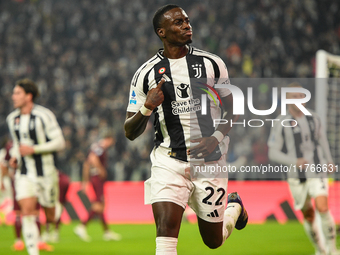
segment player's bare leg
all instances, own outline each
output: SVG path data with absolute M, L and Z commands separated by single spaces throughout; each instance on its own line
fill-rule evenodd
M 21 238 L 22 223 L 21 222 L 21 213 L 19 210 L 15 210 L 15 214 L 16 216 L 14 225 L 15 231 L 15 235 L 16 239 L 15 242 L 12 247 L 14 250 L 19 251 L 23 250 L 25 247 L 24 243 Z
M 304 217 L 304 221 L 303 225 L 306 233 L 308 237 L 313 244 L 316 250 L 319 254 L 326 254 L 325 246 L 324 245 L 321 241 L 319 228 L 315 219 L 315 212 L 312 205 L 310 201 L 309 201 L 301 211 L 302 212 Z
M 208 222 L 198 217 L 198 224 L 200 232 L 202 239 L 206 246 L 207 246 L 212 249 L 216 249 L 217 248 L 223 244 L 223 230 L 222 232 L 223 226 L 223 222 L 214 223 Z M 235 221 L 233 225 L 235 225 Z
M 198 217 L 198 223 L 201 235 L 204 243 L 210 248 L 215 249 L 222 245 L 225 241 L 231 234 L 235 227 L 239 230 L 243 229 L 246 225 L 248 221 L 248 216 L 246 211 L 240 198 L 236 192 L 228 194 L 228 203 L 227 208 L 224 213 L 224 217 L 223 222 L 215 223 L 208 222 L 203 220 Z
M 319 212 L 321 220 L 322 230 L 326 240 L 326 244 L 329 254 L 338 254 L 340 253 L 338 250 L 337 252 L 336 243 L 336 228 L 334 220 L 329 210 L 328 203 L 328 197 L 326 196 L 319 196 L 315 198 L 315 202 L 316 210 Z
M 43 207 L 45 213 L 46 219 L 46 223 L 49 227 L 49 231 L 51 231 L 52 226 L 55 226 L 56 217 L 55 212 L 55 207 Z M 53 246 L 48 244 L 43 240 L 39 237 L 40 241 L 38 242 L 38 246 L 39 250 L 49 251 L 53 251 L 54 249 L 54 247 Z M 40 228 L 39 231 L 40 233 Z
M 55 212 L 55 207 L 44 207 L 44 209 L 46 217 L 46 222 L 49 223 L 54 223 L 56 221 Z
M 21 209 L 22 215 L 22 229 L 23 235 L 28 253 L 30 254 L 28 255 L 38 255 L 39 253 L 38 245 L 39 237 L 39 231 L 36 222 L 36 218 L 35 211 L 37 200 L 35 197 L 28 197 L 30 198 L 25 198 L 18 201 L 19 204 Z
M 94 212 L 99 215 L 100 219 L 102 223 L 103 229 L 104 231 L 103 238 L 105 241 L 109 241 L 114 240 L 112 241 L 117 241 L 121 240 L 121 235 L 115 232 L 110 230 L 108 226 L 107 222 L 105 218 L 104 213 L 105 204 L 102 202 L 97 201 L 93 203 L 91 207 Z
M 184 208 L 174 203 L 170 202 L 157 202 L 152 204 L 153 213 L 156 225 L 157 236 L 156 241 L 156 255 L 164 254 L 169 255 L 177 255 L 177 241 L 183 214 L 184 212 Z

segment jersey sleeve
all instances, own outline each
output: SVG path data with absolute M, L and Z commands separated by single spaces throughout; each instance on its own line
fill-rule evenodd
M 228 71 L 226 66 L 222 59 L 218 58 L 216 62 L 218 66 L 219 70 L 219 74 L 220 74 L 216 84 L 230 84 L 230 81 Z M 225 88 L 216 88 L 216 90 L 221 97 L 225 97 L 232 93 L 231 92 L 229 89 Z
M 275 123 L 271 130 L 268 141 L 268 156 L 271 161 L 281 164 L 288 165 L 292 164 L 295 165 L 297 160 L 297 158 L 291 156 L 286 153 L 283 152 L 282 149 L 284 145 L 284 141 L 282 125 L 279 124 L 281 123 Z
M 329 163 L 333 163 L 332 155 L 331 154 L 329 144 L 326 133 L 324 129 L 320 119 L 318 115 L 314 114 L 318 120 L 320 126 L 319 131 L 318 142 L 322 149 L 324 157 L 326 158 L 328 164 Z
M 11 151 L 11 157 L 16 158 L 18 163 L 18 166 L 21 162 L 21 156 L 19 150 L 19 142 L 14 130 L 14 121 L 15 121 L 11 114 L 6 119 L 8 127 L 13 143 L 13 145 Z
M 144 81 L 144 79 L 143 70 L 138 70 L 135 74 L 131 82 L 130 87 L 129 98 L 127 110 L 129 112 L 138 112 L 139 110 L 144 104 L 146 100 L 146 96 L 147 96 L 143 89 Z
M 48 114 L 44 117 L 45 130 L 45 134 L 48 139 L 48 142 L 37 144 L 33 146 L 35 153 L 45 153 L 58 151 L 62 150 L 65 146 L 65 141 L 60 127 L 55 116 L 52 112 L 48 110 Z

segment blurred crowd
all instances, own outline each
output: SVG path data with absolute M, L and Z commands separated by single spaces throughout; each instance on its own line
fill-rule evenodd
M 0 2 L 0 133 L 2 138 L 7 132 L 5 120 L 12 107 L 10 98 L 15 81 L 23 77 L 28 77 L 37 82 L 42 95 L 37 102 L 48 107 L 55 113 L 62 128 L 67 142 L 67 149 L 59 154 L 59 168 L 71 176 L 72 180 L 80 180 L 81 166 L 90 144 L 96 141 L 102 132 L 113 129 L 115 134 L 115 146 L 109 151 L 110 159 L 109 180 L 144 180 L 149 176 L 149 154 L 153 145 L 153 132 L 151 122 L 147 129 L 147 134 L 130 143 L 124 136 L 123 126 L 129 95 L 130 82 L 135 71 L 161 47 L 161 42 L 154 33 L 152 25 L 152 17 L 157 8 L 168 3 L 163 0 L 126 1 L 122 0 L 57 0 L 9 0 Z M 296 1 L 274 0 L 231 0 L 207 1 L 174 0 L 170 2 L 180 5 L 187 13 L 193 28 L 193 46 L 219 55 L 227 65 L 231 79 L 236 78 L 266 78 L 289 77 L 309 78 L 314 76 L 316 50 L 321 49 L 340 55 L 340 2 L 328 0 L 306 0 Z M 268 135 L 268 128 L 251 129 L 237 128 L 231 132 L 231 146 L 228 161 L 235 162 L 241 159 L 250 164 L 259 164 L 268 163 L 266 139 Z M 270 91 L 266 85 L 258 86 L 259 102 L 267 101 L 271 105 Z

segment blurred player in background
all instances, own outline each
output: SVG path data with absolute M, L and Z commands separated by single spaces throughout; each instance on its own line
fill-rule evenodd
M 91 145 L 90 151 L 83 165 L 83 174 L 82 189 L 85 194 L 86 188 L 89 182 L 91 183 L 94 190 L 96 196 L 96 200 L 91 203 L 91 209 L 88 218 L 76 227 L 73 231 L 84 241 L 89 242 L 91 239 L 86 230 L 86 226 L 91 219 L 97 214 L 98 214 L 102 223 L 104 231 L 103 239 L 107 241 L 113 240 L 117 241 L 121 240 L 121 235 L 110 230 L 104 216 L 105 203 L 104 198 L 104 187 L 107 177 L 107 157 L 106 150 L 113 145 L 115 141 L 111 132 L 107 132 L 100 141 Z
M 9 166 L 8 168 L 9 152 L 9 148 L 11 147 L 11 143 L 8 139 L 6 135 L 1 141 L 0 144 L 0 214 L 0 224 L 2 224 L 2 220 L 6 221 L 6 215 L 12 211 L 13 207 L 12 199 L 13 195 L 13 191 L 11 183 L 11 172 Z M 20 239 L 20 234 L 19 237 Z
M 22 216 L 22 229 L 27 251 L 31 255 L 39 254 L 38 244 L 39 240 L 39 230 L 36 224 L 36 206 L 38 201 L 44 210 L 46 215 L 46 220 L 49 224 L 55 222 L 55 205 L 57 201 L 59 192 L 58 185 L 58 177 L 55 162 L 54 153 L 65 148 L 65 141 L 60 127 L 55 116 L 51 111 L 44 107 L 33 103 L 39 94 L 38 88 L 34 82 L 28 79 L 22 79 L 17 82 L 13 90 L 12 100 L 15 110 L 7 116 L 7 122 L 13 141 L 13 146 L 9 166 L 13 168 L 17 169 L 15 176 L 15 184 L 16 198 L 19 204 Z
M 145 203 L 152 206 L 157 231 L 156 246 L 156 254 L 177 254 L 178 235 L 184 210 L 187 204 L 195 211 L 198 217 L 198 224 L 201 236 L 204 242 L 208 247 L 213 249 L 221 246 L 230 235 L 234 228 L 241 229 L 246 226 L 248 217 L 240 198 L 237 193 L 231 193 L 228 197 L 228 206 L 225 210 L 226 202 L 227 178 L 192 178 L 190 174 L 191 159 L 199 160 L 203 165 L 214 164 L 222 167 L 226 165 L 226 156 L 229 140 L 227 134 L 231 128 L 230 125 L 219 125 L 216 130 L 209 115 L 204 121 L 201 112 L 190 111 L 176 114 L 172 106 L 179 101 L 188 106 L 193 98 L 191 79 L 202 78 L 212 87 L 216 84 L 229 83 L 228 72 L 224 62 L 217 56 L 190 46 L 192 39 L 192 29 L 187 15 L 183 9 L 176 5 L 166 5 L 157 10 L 153 19 L 154 30 L 163 43 L 164 49 L 159 50 L 157 54 L 144 64 L 134 75 L 130 89 L 130 96 L 124 128 L 126 137 L 132 140 L 141 135 L 144 131 L 152 112 L 155 112 L 155 146 L 151 154 L 151 178 L 145 182 Z M 217 106 L 210 104 L 211 115 L 217 114 L 226 119 L 238 119 L 232 112 L 232 96 L 229 90 L 216 88 L 224 105 Z M 190 137 L 190 123 L 192 119 L 200 123 L 194 126 L 200 133 L 195 137 Z M 202 124 L 209 124 L 208 131 L 202 128 Z M 191 142 L 198 144 L 190 147 Z
M 25 245 L 21 237 L 22 228 L 21 215 L 20 207 L 16 199 L 15 182 L 14 175 L 15 177 L 15 169 L 9 167 L 10 153 L 13 145 L 12 141 L 7 141 L 3 149 L 4 156 L 0 160 L 2 174 L 9 179 L 10 183 L 10 189 L 12 196 L 13 206 L 13 210 L 15 214 L 14 233 L 15 231 L 15 241 L 12 247 L 12 249 L 16 251 L 20 251 L 24 249 Z M 39 213 L 40 207 L 39 203 L 37 203 L 34 213 L 36 220 L 35 219 L 39 232 L 39 236 L 41 232 L 41 225 L 39 217 Z M 52 251 L 53 247 L 49 245 L 40 238 L 39 239 L 38 246 L 39 250 Z
M 317 254 L 340 254 L 336 247 L 336 234 L 334 221 L 328 206 L 328 186 L 327 171 L 318 173 L 317 171 L 305 171 L 308 163 L 310 168 L 319 164 L 326 166 L 331 171 L 335 170 L 327 139 L 322 127 L 322 123 L 316 113 L 308 109 L 312 115 L 306 115 L 294 104 L 288 104 L 288 114 L 277 117 L 281 120 L 272 129 L 270 134 L 268 143 L 270 160 L 285 165 L 296 165 L 298 171 L 292 171 L 288 173 L 288 182 L 295 204 L 295 209 L 303 212 L 304 220 L 303 226 L 307 235 L 315 247 Z M 321 217 L 322 231 L 327 244 L 323 243 L 320 234 L 319 227 L 317 223 L 315 211 L 312 204 L 311 198 L 314 198 L 315 208 Z M 306 96 L 302 93 L 297 92 L 287 93 L 287 98 L 294 99 L 300 99 Z M 296 122 L 291 121 L 291 128 L 284 128 L 280 123 L 284 120 L 295 120 Z M 288 86 L 294 88 L 302 88 L 298 83 L 293 83 Z
M 70 180 L 68 175 L 59 170 L 58 169 L 59 183 L 59 201 L 56 205 L 55 210 L 56 208 L 56 212 L 57 216 L 62 214 L 63 206 L 65 205 L 66 201 L 66 195 L 70 184 Z M 59 218 L 55 223 L 55 228 L 50 229 L 50 224 L 46 222 L 46 230 L 42 235 L 42 240 L 46 241 L 47 242 L 55 243 L 59 242 L 59 228 L 61 221 L 61 217 L 59 217 Z

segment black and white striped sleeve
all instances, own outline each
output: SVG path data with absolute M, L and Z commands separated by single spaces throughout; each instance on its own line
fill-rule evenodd
M 59 125 L 55 116 L 51 111 L 46 108 L 42 108 L 39 110 L 44 112 L 40 116 L 45 126 L 44 130 L 45 134 L 48 139 L 46 142 L 36 144 L 33 146 L 35 153 L 39 154 L 44 153 L 59 151 L 65 148 L 65 140 L 63 136 L 62 131 Z

